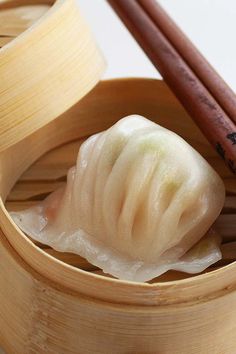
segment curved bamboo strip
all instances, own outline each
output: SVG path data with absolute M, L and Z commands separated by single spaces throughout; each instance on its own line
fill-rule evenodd
M 12 37 L 12 39 L 16 37 L 29 28 L 38 20 L 48 11 L 50 7 L 46 5 L 32 5 L 30 6 L 23 6 L 10 8 L 6 9 L 2 9 L 0 12 L 0 37 Z
M 54 119 L 68 109 L 92 89 L 100 79 L 104 68 L 104 62 L 101 54 L 96 45 L 88 27 L 80 13 L 75 0 L 67 0 L 45 1 L 4 1 L 0 3 L 0 15 L 2 11 L 9 13 L 13 6 L 25 5 L 31 18 L 34 6 L 36 13 L 39 9 L 37 5 L 41 4 L 52 5 L 39 19 L 35 16 L 36 22 L 31 25 L 30 20 L 22 23 L 19 19 L 19 27 L 11 28 L 1 21 L 0 29 L 10 30 L 9 35 L 16 35 L 28 22 L 31 26 L 0 49 L 0 151 L 14 144 Z M 18 7 L 15 11 L 15 15 L 20 13 L 25 9 Z
M 83 138 L 106 128 L 123 116 L 134 113 L 141 114 L 163 125 L 181 135 L 206 157 L 221 173 L 226 183 L 228 193 L 236 195 L 236 182 L 180 105 L 163 83 L 155 80 L 137 79 L 126 79 L 101 82 L 92 92 L 59 118 L 38 130 L 23 140 L 0 153 L 0 166 L 1 176 L 0 191 L 2 198 L 0 209 L 0 221 L 3 232 L 0 239 L 0 288 L 1 315 L 0 320 L 0 340 L 9 353 L 17 354 L 34 352 L 41 353 L 120 353 L 128 353 L 215 354 L 233 354 L 236 344 L 235 332 L 236 300 L 236 262 L 208 273 L 180 280 L 147 284 L 122 281 L 102 276 L 96 270 L 89 272 L 74 267 L 75 259 L 70 258 L 67 264 L 53 257 L 53 252 L 46 252 L 30 241 L 13 223 L 3 203 L 15 183 L 31 164 L 46 152 L 67 142 Z M 37 163 L 35 168 L 22 176 L 24 181 L 37 175 Z M 58 155 L 55 149 L 54 158 Z

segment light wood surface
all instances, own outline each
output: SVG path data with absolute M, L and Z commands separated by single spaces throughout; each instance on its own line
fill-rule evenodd
M 46 5 L 32 5 L 30 6 L 20 6 L 20 7 L 4 9 L 0 11 L 0 38 L 5 36 L 6 37 L 10 37 L 15 38 L 29 28 L 38 20 L 48 11 L 50 7 Z
M 29 28 L 38 20 L 49 10 L 50 6 L 47 4 L 43 5 L 39 4 L 21 6 L 17 7 L 6 7 L 6 2 L 2 3 L 0 0 L 0 10 L 1 8 L 0 15 L 0 48 L 11 42 L 15 38 Z M 3 7 L 5 4 L 5 8 Z
M 31 241 L 15 226 L 2 202 L 0 212 L 2 232 L 0 244 L 0 257 L 1 261 L 0 274 L 0 297 L 2 316 L 0 316 L 0 341 L 10 354 L 37 353 L 107 353 L 216 354 L 233 354 L 236 346 L 235 332 L 236 328 L 236 264 L 233 260 L 232 246 L 225 246 L 224 255 L 227 266 L 215 266 L 212 270 L 197 276 L 187 276 L 177 272 L 172 272 L 150 284 L 121 281 L 103 275 L 100 270 L 90 268 L 89 264 L 79 257 L 69 254 L 59 255 L 53 250 L 36 245 Z M 234 217 L 236 190 L 236 180 L 228 171 L 180 105 L 163 83 L 155 80 L 136 79 L 101 82 L 93 91 L 67 112 L 54 121 L 36 131 L 30 136 L 10 147 L 0 154 L 0 164 L 1 178 L 0 191 L 3 201 L 9 196 L 6 206 L 9 210 L 31 205 L 63 182 L 67 168 L 73 164 L 81 139 L 106 128 L 125 115 L 136 113 L 143 115 L 180 134 L 207 158 L 223 176 L 227 189 L 226 206 L 220 218 Z M 16 186 L 11 189 L 18 179 Z
M 20 1 L 0 1 L 0 35 L 5 36 L 0 38 L 1 42 L 0 57 L 0 144 L 0 151 L 17 142 L 54 119 L 68 109 L 92 89 L 100 79 L 104 69 L 104 61 L 89 29 L 74 0 Z M 9 37 L 15 37 L 10 41 Z

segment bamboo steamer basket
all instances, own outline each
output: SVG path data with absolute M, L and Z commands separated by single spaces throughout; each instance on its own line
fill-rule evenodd
M 88 92 L 100 80 L 104 67 L 104 60 L 95 43 L 88 27 L 80 13 L 75 0 L 9 0 L 0 2 L 0 47 L 2 42 L 3 46 L 0 51 L 0 151 L 20 140 L 57 117 L 69 108 Z
M 229 217 L 235 222 L 235 208 L 236 182 L 180 105 L 163 83 L 155 80 L 141 79 L 124 79 L 101 82 L 94 90 L 71 109 L 60 117 L 4 151 L 0 154 L 1 172 L 1 190 L 2 200 L 0 212 L 2 231 L 0 249 L 0 295 L 1 309 L 0 324 L 1 342 L 8 353 L 111 353 L 212 354 L 234 354 L 236 346 L 235 332 L 236 328 L 236 262 L 219 268 L 213 268 L 205 274 L 187 277 L 180 273 L 170 273 L 150 284 L 122 281 L 101 275 L 101 272 L 80 257 L 68 254 L 61 254 L 29 240 L 13 223 L 3 203 L 8 196 L 6 206 L 8 210 L 23 208 L 32 204 L 59 185 L 69 166 L 74 163 L 77 150 L 84 137 L 105 129 L 121 117 L 135 112 L 143 115 L 171 129 L 180 134 L 204 155 L 223 177 L 228 191 L 227 205 L 217 225 L 222 230 L 227 230 L 223 234 L 226 241 L 232 241 L 234 235 L 227 222 Z M 20 178 L 19 182 L 12 188 L 13 184 Z M 43 157 L 31 166 L 41 155 Z
M 65 104 L 61 109 L 61 114 L 56 120 L 49 107 L 47 117 L 31 115 L 27 120 L 9 129 L 8 134 L 0 130 L 0 186 L 0 222 L 1 228 L 0 245 L 0 343 L 9 354 L 52 353 L 63 354 L 67 353 L 148 354 L 236 354 L 236 264 L 233 260 L 236 250 L 236 181 L 213 150 L 201 133 L 162 81 L 148 79 L 120 79 L 101 82 L 87 95 L 66 112 Z M 224 260 L 201 275 L 193 276 L 171 271 L 149 283 L 135 283 L 118 280 L 108 276 L 79 256 L 57 252 L 26 237 L 13 222 L 9 214 L 9 210 L 19 210 L 34 204 L 63 183 L 68 168 L 73 165 L 81 142 L 90 135 L 107 128 L 123 116 L 136 113 L 140 114 L 178 133 L 202 154 L 223 178 L 227 191 L 226 204 L 215 226 L 223 237 Z M 44 23 L 43 18 L 48 15 L 48 11 L 33 27 Z M 74 3 L 69 0 L 55 2 L 62 5 Z M 13 48 L 18 38 L 5 47 Z M 48 102 L 45 94 L 41 102 Z M 21 130 L 22 123 L 26 128 Z

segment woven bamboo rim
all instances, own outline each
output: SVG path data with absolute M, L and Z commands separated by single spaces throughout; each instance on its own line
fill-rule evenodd
M 204 155 L 211 160 L 224 179 L 229 193 L 236 194 L 236 182 L 188 116 L 164 84 L 158 80 L 136 79 L 123 79 L 101 82 L 93 91 L 70 110 L 54 121 L 45 126 L 0 154 L 0 168 L 2 175 L 0 190 L 2 198 L 0 205 L 0 217 L 2 229 L 7 239 L 16 251 L 27 264 L 62 291 L 72 293 L 77 293 L 114 303 L 140 305 L 161 305 L 200 302 L 219 297 L 236 289 L 236 262 L 211 272 L 183 280 L 151 284 L 135 283 L 108 278 L 81 270 L 64 263 L 41 250 L 24 235 L 13 223 L 3 203 L 14 184 L 20 176 L 32 163 L 46 152 L 66 142 L 84 137 L 106 128 L 123 115 L 133 113 L 140 113 L 179 133 L 183 133 L 182 135 L 200 150 L 204 149 Z M 174 116 L 182 118 L 173 120 Z
M 19 6 L 38 5 L 52 5 L 46 13 L 29 28 L 5 45 L 0 50 L 0 151 L 2 151 L 51 121 L 68 109 L 90 91 L 100 79 L 104 68 L 103 58 L 95 43 L 94 39 L 77 6 L 75 0 L 13 0 L 0 1 L 0 11 Z

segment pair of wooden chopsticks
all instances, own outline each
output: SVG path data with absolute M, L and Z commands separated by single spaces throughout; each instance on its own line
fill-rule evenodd
M 236 174 L 236 97 L 234 93 L 200 53 L 197 49 L 155 0 L 108 0 L 108 1 L 156 67 L 168 85 L 205 135 L 208 140 L 215 148 L 232 172 Z

